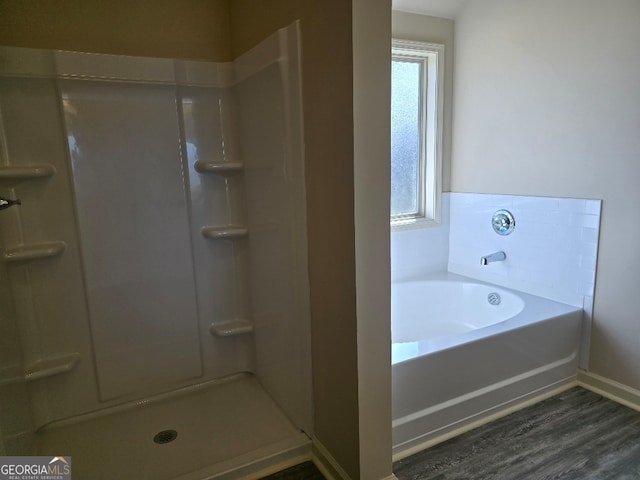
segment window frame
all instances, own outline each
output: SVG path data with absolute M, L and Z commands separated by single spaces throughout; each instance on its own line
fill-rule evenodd
M 392 50 L 391 59 L 418 61 L 423 64 L 421 84 L 425 86 L 420 99 L 420 137 L 418 179 L 419 184 L 418 213 L 391 215 L 390 224 L 393 230 L 428 227 L 440 224 L 441 218 L 442 171 L 442 136 L 444 92 L 444 45 L 410 40 L 392 39 Z

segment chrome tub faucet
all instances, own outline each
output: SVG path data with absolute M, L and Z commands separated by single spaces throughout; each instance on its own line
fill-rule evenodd
M 504 251 L 500 251 L 481 257 L 481 265 L 486 265 L 489 263 L 500 261 L 504 261 L 506 259 L 506 255 Z

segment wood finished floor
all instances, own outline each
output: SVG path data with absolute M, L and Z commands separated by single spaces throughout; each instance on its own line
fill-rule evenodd
M 464 480 L 540 480 L 547 479 L 580 480 L 610 479 L 623 480 L 640 479 L 640 413 L 582 388 L 577 387 L 466 433 L 395 463 L 394 472 L 399 480 L 442 480 L 449 479 Z
M 485 425 L 395 463 L 393 469 L 398 480 L 598 480 L 604 479 L 640 480 L 640 413 L 582 388 L 576 387 L 546 400 Z M 325 480 L 321 474 L 310 461 L 261 480 Z

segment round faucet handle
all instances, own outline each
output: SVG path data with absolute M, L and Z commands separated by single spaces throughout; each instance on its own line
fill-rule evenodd
M 496 211 L 492 217 L 492 226 L 494 231 L 498 234 L 503 236 L 508 235 L 512 233 L 515 227 L 515 220 L 512 214 L 507 210 L 502 209 L 497 211 Z

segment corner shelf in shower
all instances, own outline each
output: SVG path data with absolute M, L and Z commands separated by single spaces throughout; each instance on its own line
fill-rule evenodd
M 230 321 L 212 324 L 209 329 L 211 334 L 218 337 L 223 337 L 239 335 L 253 332 L 253 324 L 247 320 L 238 319 Z
M 2 258 L 5 262 L 23 262 L 32 260 L 48 258 L 60 255 L 66 249 L 66 244 L 61 241 L 52 241 L 50 242 L 46 242 L 29 244 L 25 244 L 10 248 L 4 251 Z
M 0 180 L 19 181 L 40 178 L 52 177 L 56 172 L 55 166 L 48 164 L 31 164 L 33 165 L 15 166 L 4 166 L 0 167 Z
M 248 228 L 243 225 L 233 225 L 214 226 L 203 227 L 201 231 L 202 235 L 206 238 L 215 239 L 232 238 L 243 237 L 248 234 Z
M 0 376 L 0 386 L 10 385 L 25 382 L 29 382 L 54 376 L 68 372 L 74 369 L 80 360 L 80 354 L 76 352 L 62 356 L 42 359 L 29 365 L 23 372 L 19 366 L 13 367 L 9 370 L 4 370 Z
M 72 370 L 78 364 L 80 357 L 79 352 L 53 358 L 46 358 L 32 364 L 27 367 L 25 372 L 24 377 L 27 382 L 49 377 L 68 372 Z
M 194 166 L 196 171 L 200 173 L 214 173 L 218 174 L 229 175 L 241 172 L 245 166 L 240 162 L 217 162 L 197 161 Z

